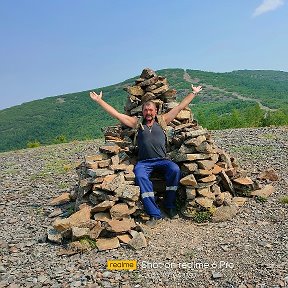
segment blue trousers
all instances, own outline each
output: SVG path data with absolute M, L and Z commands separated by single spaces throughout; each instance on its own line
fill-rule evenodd
M 165 208 L 175 208 L 176 195 L 176 191 L 181 177 L 181 173 L 178 165 L 172 161 L 167 159 L 154 158 L 152 159 L 142 160 L 137 163 L 134 169 L 135 176 L 135 180 L 136 184 L 140 187 L 140 191 L 142 200 L 146 213 L 152 217 L 158 218 L 162 218 L 161 212 L 155 201 L 155 196 L 153 190 L 153 184 L 150 179 L 151 173 L 154 171 L 160 171 L 165 176 L 166 184 L 166 191 L 164 200 L 164 204 Z

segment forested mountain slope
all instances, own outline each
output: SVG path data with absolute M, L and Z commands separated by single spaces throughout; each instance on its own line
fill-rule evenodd
M 177 97 L 179 101 L 190 91 L 191 83 L 204 86 L 203 92 L 191 104 L 195 117 L 201 125 L 210 129 L 220 129 L 238 127 L 252 127 L 272 125 L 288 125 L 288 73 L 279 71 L 251 71 L 247 70 L 222 73 L 206 72 L 197 70 L 171 69 L 158 70 L 156 74 L 166 76 L 171 88 L 178 90 Z M 108 115 L 95 103 L 89 98 L 89 91 L 75 93 L 57 96 L 29 102 L 0 111 L 0 151 L 5 151 L 23 148 L 29 146 L 65 142 L 76 140 L 92 139 L 102 137 L 101 127 L 108 126 L 118 123 Z M 136 76 L 116 85 L 94 88 L 98 91 L 102 90 L 104 99 L 116 108 L 123 112 L 128 94 L 122 89 L 128 85 L 133 85 L 135 79 L 140 76 Z

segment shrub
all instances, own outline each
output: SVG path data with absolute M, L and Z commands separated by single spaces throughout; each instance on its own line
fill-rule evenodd
M 288 195 L 285 196 L 280 199 L 280 202 L 283 204 L 288 204 Z
M 64 135 L 60 135 L 56 137 L 53 142 L 55 143 L 53 144 L 58 144 L 67 142 L 66 136 Z
M 27 148 L 31 148 L 40 147 L 41 145 L 41 143 L 37 140 L 33 140 L 35 141 L 29 141 L 27 144 Z
M 198 223 L 200 223 L 207 222 L 211 220 L 211 217 L 212 215 L 210 211 L 197 211 L 193 217 L 193 220 Z
M 255 202 L 263 203 L 267 202 L 267 198 L 262 196 L 256 196 L 255 200 L 257 201 Z

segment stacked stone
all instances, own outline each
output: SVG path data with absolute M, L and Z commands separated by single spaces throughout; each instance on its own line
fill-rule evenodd
M 169 153 L 170 158 L 180 166 L 183 176 L 180 182 L 182 185 L 182 190 L 185 193 L 186 203 L 182 209 L 183 216 L 194 217 L 197 212 L 204 211 L 208 211 L 217 215 L 217 209 L 221 206 L 242 206 L 246 200 L 243 196 L 249 196 L 252 190 L 259 189 L 258 183 L 247 177 L 247 173 L 239 168 L 234 158 L 230 156 L 221 149 L 216 146 L 208 131 L 199 126 L 195 127 L 188 127 L 180 129 L 175 128 L 175 134 L 171 141 L 175 143 L 176 149 Z
M 91 239 L 86 243 L 91 245 L 91 240 L 95 242 L 95 245 L 100 251 L 119 247 L 121 242 L 127 244 L 133 248 L 138 249 L 148 246 L 146 240 L 139 225 L 133 219 L 143 211 L 141 202 L 139 200 L 140 191 L 138 186 L 135 186 L 133 170 L 134 166 L 131 162 L 126 152 L 117 145 L 113 143 L 107 143 L 101 146 L 96 154 L 91 156 L 86 156 L 84 161 L 77 167 L 77 171 L 79 178 L 79 182 L 76 189 L 71 194 L 69 200 L 76 200 L 76 212 L 69 217 L 64 219 L 56 219 L 52 225 L 48 230 L 48 239 L 54 242 L 61 243 L 66 240 L 74 240 L 69 244 L 71 248 L 83 248 L 83 239 Z M 53 204 L 60 204 L 61 198 L 54 200 Z
M 55 220 L 52 227 L 48 228 L 48 238 L 52 241 L 60 243 L 68 239 L 73 240 L 72 245 L 79 245 L 78 239 L 86 238 L 95 240 L 97 248 L 101 250 L 116 248 L 123 242 L 136 249 L 145 247 L 147 243 L 140 226 L 134 222 L 137 217 L 144 219 L 139 187 L 135 185 L 135 177 L 133 170 L 137 159 L 135 151 L 135 130 L 121 125 L 104 128 L 105 142 L 95 155 L 87 156 L 77 169 L 79 180 L 77 187 L 69 196 L 71 200 L 76 200 L 75 207 L 76 212 L 68 218 Z M 190 108 L 187 107 L 179 113 L 167 128 L 169 158 L 179 165 L 183 175 L 178 193 L 184 197 L 184 203 L 181 211 L 184 216 L 194 217 L 197 212 L 208 211 L 215 216 L 215 221 L 222 221 L 231 218 L 231 212 L 235 215 L 238 207 L 244 203 L 246 198 L 240 196 L 250 196 L 251 191 L 259 188 L 257 183 L 246 176 L 245 172 L 240 170 L 234 158 L 229 157 L 225 152 L 217 147 L 213 141 L 209 132 L 201 127 L 193 118 Z M 165 113 L 177 105 L 175 90 L 170 89 L 166 78 L 159 76 L 152 70 L 147 68 L 143 70 L 140 78 L 135 81 L 135 85 L 124 88 L 129 94 L 125 108 L 126 114 L 141 117 L 142 103 L 149 100 L 154 101 L 158 108 L 158 114 Z M 155 174 L 152 179 L 156 193 L 165 191 L 165 182 L 161 175 Z M 227 214 L 226 208 L 230 209 Z
M 153 101 L 157 105 L 158 109 L 158 114 L 162 114 L 167 109 L 167 105 L 165 106 L 162 104 L 167 103 L 173 103 L 175 100 L 177 91 L 174 89 L 169 89 L 168 82 L 166 78 L 161 76 L 157 76 L 153 70 L 147 68 L 142 71 L 140 78 L 135 81 L 135 85 L 126 87 L 125 89 L 129 94 L 126 104 L 125 109 L 127 115 L 136 116 L 141 116 L 142 108 L 141 104 L 148 101 Z

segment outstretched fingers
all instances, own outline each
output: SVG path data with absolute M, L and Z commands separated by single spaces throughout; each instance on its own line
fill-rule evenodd
M 201 91 L 202 91 L 202 86 L 200 85 L 195 87 L 192 83 L 191 85 L 191 89 L 192 87 L 193 92 L 197 93 Z
M 102 91 L 100 91 L 99 96 L 95 91 L 91 91 L 90 94 L 91 99 L 95 101 L 99 101 L 102 97 Z

